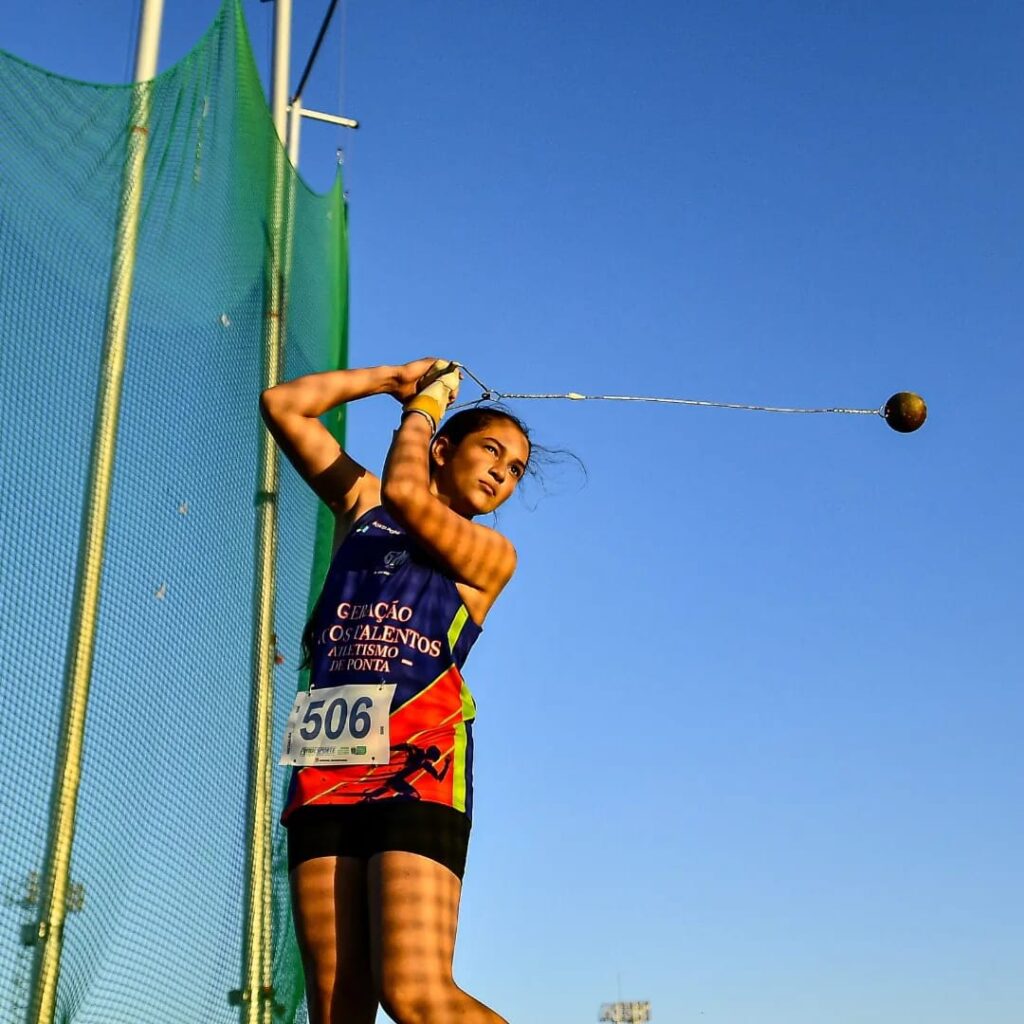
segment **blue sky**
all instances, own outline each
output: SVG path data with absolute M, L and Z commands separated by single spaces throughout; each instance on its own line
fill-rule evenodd
M 461 983 L 513 1021 L 586 1022 L 615 997 L 650 999 L 656 1021 L 720 1024 L 869 1024 L 891 1022 L 1010 1024 L 1024 1016 L 1021 788 L 1021 655 L 1011 632 L 1021 618 L 1020 330 L 1023 13 L 1014 3 L 506 3 L 358 0 L 345 4 L 346 68 L 339 70 L 340 18 L 305 95 L 308 104 L 361 119 L 358 134 L 307 123 L 300 171 L 316 191 L 330 188 L 342 143 L 350 202 L 353 365 L 449 355 L 501 390 L 661 395 L 789 405 L 874 407 L 902 388 L 923 393 L 931 415 L 921 432 L 901 437 L 869 417 L 803 417 L 596 403 L 522 403 L 539 441 L 571 449 L 587 466 L 585 483 L 569 464 L 498 517 L 520 552 L 519 572 L 490 617 L 466 670 L 478 702 L 477 806 L 456 968 Z M 78 79 L 126 81 L 135 26 L 134 3 L 43 1 L 6 12 L 0 47 Z M 379 469 L 396 408 L 378 398 L 351 410 L 350 450 Z M 184 55 L 216 14 L 212 0 L 167 9 L 161 68 Z M 297 76 L 327 4 L 297 0 L 294 65 Z M 246 3 L 256 56 L 266 72 L 272 4 Z

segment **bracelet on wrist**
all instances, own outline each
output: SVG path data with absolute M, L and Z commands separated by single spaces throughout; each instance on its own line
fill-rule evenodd
M 443 408 L 439 401 L 430 395 L 421 392 L 408 401 L 404 407 L 406 411 L 414 411 L 421 412 L 431 420 L 435 432 L 443 416 Z
M 417 414 L 423 417 L 429 423 L 432 435 L 437 429 L 437 424 L 429 413 L 425 409 L 418 407 L 412 407 L 406 406 L 403 411 L 402 420 L 404 421 L 408 416 Z

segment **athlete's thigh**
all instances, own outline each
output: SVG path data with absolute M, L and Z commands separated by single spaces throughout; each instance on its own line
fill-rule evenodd
M 370 904 L 371 955 L 378 995 L 385 1006 L 396 1000 L 415 999 L 423 987 L 450 984 L 462 881 L 450 870 L 425 856 L 401 851 L 386 851 L 370 858 L 368 873 Z
M 305 974 L 311 1023 L 316 1024 L 373 1024 L 377 1007 L 370 957 L 366 863 L 353 857 L 317 857 L 298 864 L 290 873 L 293 918 Z

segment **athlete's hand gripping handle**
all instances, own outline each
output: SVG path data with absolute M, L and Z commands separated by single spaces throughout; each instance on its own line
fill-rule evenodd
M 461 380 L 461 372 L 458 364 L 453 361 L 437 359 L 421 380 L 417 394 L 403 406 L 406 413 L 416 412 L 423 415 L 431 421 L 432 431 L 436 431 L 445 412 L 457 396 Z

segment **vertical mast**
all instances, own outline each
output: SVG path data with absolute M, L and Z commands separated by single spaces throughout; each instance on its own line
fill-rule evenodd
M 156 72 L 164 0 L 144 0 L 138 40 L 127 147 L 110 280 L 104 342 L 94 416 L 93 433 L 73 599 L 72 616 L 65 662 L 62 716 L 51 794 L 46 856 L 39 902 L 39 918 L 32 938 L 35 945 L 28 1024 L 52 1024 L 55 1013 L 65 919 L 69 908 L 69 877 L 94 648 L 125 359 L 152 97 L 152 81 Z
M 273 758 L 271 731 L 274 699 L 276 559 L 279 483 L 279 455 L 269 431 L 261 427 L 254 552 L 249 768 L 247 888 L 242 988 L 229 993 L 230 1002 L 241 1007 L 243 1024 L 271 1024 L 275 1005 L 272 969 L 272 803 L 271 770 Z M 271 81 L 271 109 L 277 137 L 271 140 L 271 169 L 268 208 L 269 242 L 266 256 L 262 388 L 269 388 L 280 382 L 284 364 L 298 173 L 299 132 L 303 114 L 356 128 L 356 121 L 303 111 L 300 94 L 337 3 L 333 0 L 291 107 L 288 101 L 291 40 L 292 0 L 275 0 L 273 61 Z
M 236 994 L 245 1024 L 270 1024 L 273 1017 L 272 951 L 271 730 L 273 709 L 274 631 L 279 474 L 277 449 L 268 431 L 260 425 L 259 472 L 256 497 L 251 668 L 250 739 L 246 924 L 242 989 Z M 268 204 L 269 243 L 265 261 L 265 287 L 262 388 L 274 386 L 281 380 L 287 309 L 285 197 L 290 170 L 286 155 L 288 82 L 290 70 L 292 0 L 276 0 L 275 9 L 271 105 L 276 137 L 271 139 L 271 171 Z

